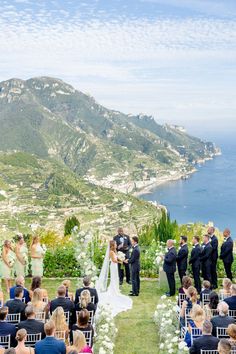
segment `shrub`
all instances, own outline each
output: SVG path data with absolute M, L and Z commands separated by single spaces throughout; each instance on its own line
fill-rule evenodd
M 65 237 L 67 235 L 71 235 L 72 233 L 73 228 L 76 226 L 78 227 L 78 230 L 80 230 L 80 223 L 78 219 L 74 216 L 71 217 L 66 220 L 66 221 L 64 229 L 64 233 Z

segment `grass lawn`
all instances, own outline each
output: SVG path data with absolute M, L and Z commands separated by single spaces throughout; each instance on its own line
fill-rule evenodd
M 157 353 L 157 341 L 156 328 L 152 318 L 154 312 L 160 296 L 164 293 L 158 289 L 157 281 L 145 280 L 141 282 L 141 292 L 139 297 L 133 297 L 133 307 L 131 311 L 124 312 L 117 316 L 116 321 L 116 325 L 118 329 L 118 333 L 115 344 L 115 354 L 152 354 Z M 49 298 L 52 299 L 56 297 L 56 289 L 61 283 L 63 279 L 43 279 L 42 287 L 48 290 Z M 77 279 L 71 279 L 71 290 L 74 294 L 77 286 Z M 127 295 L 131 288 L 127 285 L 123 285 L 122 289 L 122 293 Z M 5 286 L 2 280 L 2 286 L 4 293 L 4 301 L 8 299 L 8 297 L 5 291 Z M 26 287 L 29 288 L 31 281 L 30 279 L 26 279 Z

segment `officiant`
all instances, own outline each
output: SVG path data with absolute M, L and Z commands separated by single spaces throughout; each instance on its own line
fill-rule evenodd
M 116 240 L 117 247 L 117 251 L 119 252 L 123 252 L 125 255 L 126 259 L 129 259 L 130 255 L 131 243 L 130 237 L 124 233 L 124 231 L 122 227 L 119 227 L 117 231 L 119 233 L 113 238 L 115 242 Z M 122 266 L 122 264 L 118 264 L 119 278 L 120 285 L 122 285 L 124 280 L 124 269 L 125 271 L 126 279 L 126 283 L 131 284 L 130 279 L 130 267 L 128 263 L 124 263 Z

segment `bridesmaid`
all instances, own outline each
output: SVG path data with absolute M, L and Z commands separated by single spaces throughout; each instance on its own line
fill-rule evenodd
M 22 234 L 18 234 L 17 237 L 17 241 L 15 249 L 16 256 L 16 260 L 15 267 L 16 276 L 21 276 L 25 277 L 27 275 L 28 269 L 28 249 L 24 240 L 24 238 Z
M 7 293 L 9 293 L 11 285 L 12 271 L 14 265 L 15 259 L 15 254 L 12 249 L 11 244 L 12 243 L 8 240 L 5 240 L 3 245 L 2 254 L 2 276 L 5 281 L 6 285 Z
M 45 252 L 45 251 L 40 244 L 40 241 L 39 236 L 35 235 L 33 238 L 31 246 L 31 258 L 32 272 L 32 276 L 38 276 L 42 277 L 43 275 L 43 260 Z

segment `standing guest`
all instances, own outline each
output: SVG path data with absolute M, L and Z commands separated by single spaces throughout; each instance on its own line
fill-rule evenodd
M 232 284 L 231 287 L 231 296 L 223 300 L 229 305 L 229 310 L 236 310 L 236 284 Z
M 15 269 L 16 275 L 19 276 L 25 277 L 28 273 L 28 249 L 24 240 L 24 238 L 22 234 L 18 234 L 17 237 L 17 241 L 15 249 L 16 256 Z
M 232 350 L 230 342 L 227 339 L 223 338 L 222 338 L 218 344 L 218 353 L 221 354 L 230 354 L 231 352 L 231 348 Z
M 236 350 L 236 325 L 234 324 L 230 324 L 227 329 L 227 333 L 230 338 L 229 339 L 230 345 L 231 343 L 231 348 L 232 350 Z
M 25 318 L 25 311 L 26 305 L 23 301 L 22 303 L 23 293 L 23 288 L 21 287 L 16 287 L 14 292 L 15 296 L 13 300 L 8 300 L 5 305 L 6 306 L 8 307 L 9 314 L 16 314 L 20 313 L 21 315 L 21 320 L 24 320 Z
M 32 272 L 32 276 L 38 276 L 42 277 L 43 275 L 43 259 L 45 254 L 45 250 L 41 247 L 40 240 L 39 236 L 34 236 L 32 242 L 30 250 L 31 250 L 31 260 Z
M 92 339 L 94 336 L 94 330 L 92 325 L 90 324 L 89 323 L 89 312 L 85 309 L 84 309 L 80 311 L 77 318 L 77 324 L 75 324 L 72 326 L 71 337 L 71 342 L 73 342 L 73 332 L 77 330 L 79 330 L 83 332 L 91 331 L 92 333 Z
M 24 329 L 26 330 L 28 334 L 34 334 L 41 333 L 41 338 L 43 339 L 45 336 L 44 328 L 44 324 L 42 321 L 36 320 L 34 311 L 33 306 L 29 305 L 28 304 L 25 310 L 25 314 L 27 319 L 25 321 L 21 321 L 18 325 L 19 330 L 20 329 Z
M 217 310 L 218 308 L 219 315 L 214 317 L 212 317 L 211 322 L 213 326 L 212 335 L 215 336 L 216 336 L 216 328 L 219 327 L 227 328 L 229 325 L 235 323 L 235 322 L 234 318 L 229 316 L 228 313 L 229 308 L 228 304 L 223 301 L 221 301 L 218 305 Z
M 180 239 L 180 247 L 177 256 L 177 262 L 179 277 L 182 284 L 182 277 L 186 275 L 188 260 L 188 254 L 187 237 L 185 236 L 181 236 Z
M 72 323 L 75 323 L 75 310 L 74 303 L 70 300 L 65 297 L 66 293 L 66 288 L 62 285 L 63 286 L 59 286 L 57 292 L 57 298 L 51 301 L 50 306 L 50 313 L 52 314 L 55 309 L 60 306 L 61 307 L 63 308 L 64 312 L 69 312 L 70 314 L 70 325 L 72 325 Z
M 116 241 L 117 247 L 117 251 L 123 252 L 125 255 L 126 259 L 129 259 L 129 254 L 131 247 L 131 241 L 129 236 L 125 234 L 124 235 L 124 231 L 122 227 L 119 227 L 117 232 L 119 233 L 112 239 L 115 241 Z M 129 284 L 131 284 L 130 279 L 130 270 L 129 265 L 128 263 L 124 263 L 125 269 L 126 278 L 126 282 Z M 121 285 L 123 284 L 124 276 L 124 271 L 119 262 L 118 264 L 118 268 L 120 284 Z
M 32 306 L 35 313 L 48 312 L 48 304 L 47 304 L 42 300 L 43 298 L 43 293 L 42 289 L 38 288 L 36 288 L 33 293 L 32 300 L 27 304 Z
M 175 294 L 176 288 L 175 281 L 176 263 L 177 255 L 176 250 L 174 247 L 174 241 L 170 239 L 167 242 L 167 246 L 168 250 L 164 257 L 164 262 L 163 269 L 165 272 L 167 277 L 169 288 L 169 293 L 165 294 L 168 296 L 174 296 Z
M 33 277 L 31 285 L 30 293 L 30 297 L 32 300 L 34 290 L 39 288 L 40 289 L 42 290 L 42 294 L 43 298 L 47 298 L 48 297 L 48 293 L 46 289 L 43 289 L 41 288 L 42 280 L 40 276 L 37 276 Z
M 202 251 L 200 257 L 201 264 L 202 270 L 202 276 L 204 280 L 209 280 L 207 281 L 211 282 L 211 266 L 212 262 L 211 258 L 212 254 L 212 247 L 210 243 L 210 239 L 209 235 L 205 235 L 203 239 Z
M 205 280 L 204 280 L 202 284 L 203 285 L 202 289 L 200 293 L 200 301 L 203 302 L 203 294 L 210 294 L 211 292 L 211 285 L 209 281 Z
M 63 280 L 62 285 L 64 285 L 66 289 L 66 297 L 69 298 L 72 302 L 73 300 L 73 293 L 69 291 L 69 289 L 71 285 L 71 281 L 66 279 L 67 280 Z
M 220 257 L 223 261 L 224 266 L 227 277 L 228 278 L 232 281 L 232 273 L 231 269 L 233 261 L 233 241 L 231 237 L 230 236 L 231 233 L 229 229 L 227 228 L 223 231 L 224 241 L 221 247 Z
M 38 354 L 43 354 L 47 353 L 54 354 L 66 354 L 66 348 L 65 343 L 61 340 L 57 340 L 55 337 L 55 331 L 56 331 L 54 322 L 50 319 L 44 326 L 44 330 L 46 334 L 46 338 L 42 340 L 37 342 L 35 346 L 35 353 Z
M 71 353 L 73 350 L 79 353 L 92 353 L 92 349 L 88 346 L 87 345 L 85 337 L 82 331 L 76 330 L 73 333 L 73 345 L 68 347 L 67 348 L 67 353 Z
M 35 352 L 36 351 L 32 348 L 27 346 L 26 348 L 25 343 L 25 342 L 27 338 L 27 331 L 24 329 L 19 329 L 16 334 L 17 347 L 16 345 L 15 349 L 15 353 L 18 354 L 34 354 Z
M 98 294 L 96 289 L 91 287 L 90 288 L 91 282 L 91 280 L 89 276 L 85 276 L 83 279 L 83 287 L 76 290 L 75 297 L 75 306 L 80 301 L 79 299 L 81 294 L 83 290 L 88 290 L 90 293 L 91 297 L 95 298 L 94 299 L 94 303 L 97 307 L 98 301 Z
M 212 325 L 210 321 L 206 320 L 205 320 L 203 324 L 202 331 L 202 336 L 194 340 L 193 339 L 193 343 L 189 351 L 190 354 L 200 354 L 201 352 L 201 350 L 217 350 L 219 339 L 213 336 L 212 335 Z
M 13 346 L 15 345 L 15 341 L 16 329 L 15 325 L 7 322 L 6 320 L 8 313 L 8 307 L 4 306 L 0 308 L 0 336 L 5 336 L 10 335 L 11 337 L 11 345 Z
M 53 320 L 55 325 L 56 331 L 63 331 L 65 332 L 65 336 L 66 340 L 68 338 L 69 330 L 68 323 L 67 325 L 66 319 L 63 308 L 60 306 L 53 311 L 51 318 L 51 320 Z
M 200 239 L 199 236 L 194 236 L 192 241 L 193 243 L 193 248 L 191 252 L 191 256 L 189 262 L 189 263 L 192 267 L 192 271 L 194 280 L 194 285 L 200 295 L 201 290 L 200 271 L 200 263 L 201 247 L 199 243 Z
M 133 236 L 131 241 L 132 243 L 132 253 L 130 259 L 125 259 L 127 260 L 123 262 L 125 263 L 129 263 L 131 266 L 132 286 L 132 290 L 130 294 L 128 295 L 133 296 L 139 296 L 140 288 L 140 249 L 138 243 L 139 241 L 137 236 Z
M 10 299 L 13 299 L 15 295 L 14 294 L 16 288 L 18 287 L 22 287 L 23 289 L 23 297 L 25 300 L 26 305 L 30 300 L 30 297 L 29 292 L 25 287 L 25 280 L 23 276 L 21 275 L 16 278 L 15 283 L 16 285 L 10 288 Z
M 93 311 L 93 315 L 94 314 L 96 310 L 96 306 L 91 302 L 91 296 L 89 291 L 87 290 L 83 290 L 80 297 L 80 301 L 75 307 L 76 311 L 79 311 L 83 309 L 87 309 L 89 311 Z
M 230 296 L 231 294 L 231 287 L 232 283 L 230 279 L 228 278 L 224 278 L 222 283 L 223 287 L 224 288 L 219 290 L 219 294 L 222 295 L 222 298 L 225 298 Z
M 5 279 L 5 280 L 7 292 L 8 294 L 11 286 L 11 281 L 13 268 L 15 260 L 15 254 L 12 249 L 11 243 L 9 240 L 5 240 L 3 245 L 2 252 L 2 278 Z
M 213 227 L 209 227 L 208 230 L 208 235 L 210 236 L 210 240 L 212 248 L 211 261 L 212 259 L 211 268 L 211 282 L 213 290 L 218 288 L 217 269 L 218 250 L 218 239 L 215 235 L 215 228 Z
M 206 319 L 211 320 L 212 316 L 214 316 L 217 312 L 217 307 L 219 303 L 219 297 L 217 293 L 213 291 L 212 291 L 209 296 L 209 303 L 205 304 L 204 307 L 205 315 Z

